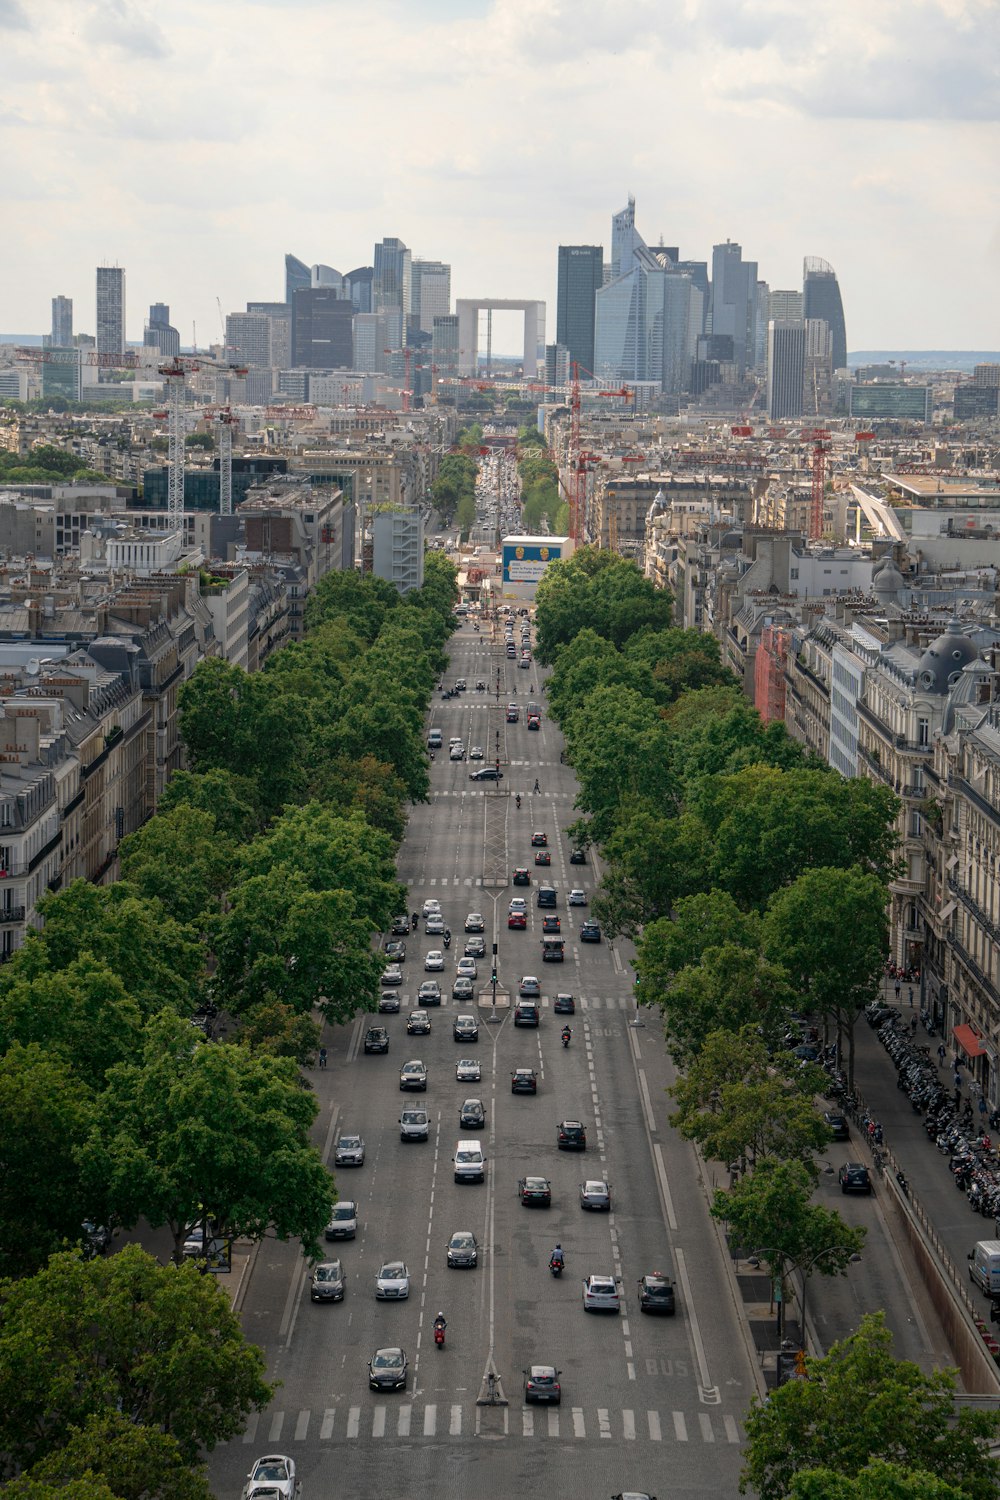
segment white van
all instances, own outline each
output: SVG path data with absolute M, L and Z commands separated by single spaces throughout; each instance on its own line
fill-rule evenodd
M 976 1243 L 969 1255 L 969 1264 L 970 1277 L 987 1296 L 1000 1298 L 1000 1240 L 982 1240 Z
M 400 1136 L 402 1140 L 427 1140 L 429 1136 L 429 1118 L 426 1109 L 419 1107 L 407 1107 L 402 1110 L 399 1122 L 400 1128 Z
M 485 1159 L 480 1142 L 475 1139 L 461 1139 L 457 1143 L 454 1159 L 454 1181 L 459 1182 L 468 1181 L 485 1182 Z

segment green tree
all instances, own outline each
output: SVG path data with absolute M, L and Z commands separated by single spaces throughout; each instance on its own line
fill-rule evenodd
M 729 892 L 713 889 L 680 898 L 675 903 L 672 917 L 662 917 L 646 926 L 637 953 L 637 967 L 644 1004 L 659 1004 L 673 977 L 682 969 L 700 962 L 707 949 L 731 943 L 743 948 L 757 948 L 761 944 L 760 921 L 756 914 L 743 912 Z
M 63 1445 L 33 1464 L 26 1481 L 39 1489 L 0 1488 L 0 1495 L 33 1496 L 73 1494 L 77 1486 L 93 1481 L 98 1485 L 87 1497 L 113 1493 L 120 1500 L 211 1500 L 211 1493 L 201 1464 L 190 1464 L 184 1457 L 176 1440 L 164 1431 L 138 1424 L 118 1411 L 101 1411 L 91 1414 L 81 1426 L 69 1428 Z
M 670 594 L 655 589 L 650 580 L 644 578 L 636 564 L 606 550 L 589 547 L 578 550 L 572 558 L 550 565 L 536 592 L 537 656 L 542 663 L 554 662 L 559 649 L 587 625 L 620 647 L 632 636 L 647 629 L 660 629 L 670 625 L 672 602 Z
M 956 1410 L 954 1371 L 938 1370 L 926 1374 L 914 1363 L 894 1359 L 883 1313 L 865 1315 L 855 1334 L 833 1346 L 826 1358 L 807 1360 L 808 1379 L 784 1384 L 763 1404 L 754 1402 L 746 1420 L 747 1444 L 741 1491 L 752 1487 L 761 1500 L 781 1500 L 797 1492 L 792 1488 L 798 1474 L 819 1468 L 856 1481 L 876 1458 L 915 1474 L 926 1473 L 954 1487 L 963 1500 L 995 1500 L 1000 1479 L 1000 1461 L 987 1450 L 1000 1432 L 1000 1412 L 966 1407 Z M 908 1491 L 885 1489 L 885 1494 L 905 1496 Z M 858 1490 L 866 1499 L 880 1491 Z
M 211 433 L 203 432 L 193 432 L 186 435 L 184 440 L 186 448 L 197 448 L 206 451 L 214 451 L 216 446 L 215 440 Z
M 763 943 L 766 954 L 785 968 L 808 1010 L 833 1020 L 840 1038 L 846 1036 L 849 1080 L 853 1081 L 855 1044 L 854 1027 L 861 1008 L 877 994 L 887 949 L 887 890 L 880 876 L 857 868 L 839 869 L 806 870 L 793 884 L 772 896 L 763 923 Z
M 463 494 L 458 501 L 455 512 L 454 521 L 463 538 L 467 538 L 476 520 L 476 503 L 474 495 Z
M 78 1169 L 93 1122 L 93 1099 L 90 1091 L 75 1078 L 68 1063 L 34 1045 L 13 1044 L 0 1059 L 0 1275 L 19 1276 L 32 1273 L 66 1241 L 78 1243 L 84 1218 L 98 1213 L 102 1204 L 90 1201 Z
M 105 1481 L 91 1471 L 82 1478 L 51 1482 L 26 1475 L 21 1475 L 0 1486 L 0 1494 L 13 1500 L 126 1500 L 125 1496 L 115 1494 Z
M 799 1471 L 793 1478 L 788 1493 L 791 1500 L 968 1500 L 968 1493 L 924 1470 L 917 1471 L 874 1458 L 854 1477 L 845 1476 L 827 1468 Z
M 82 1086 L 99 1087 L 109 1068 L 133 1053 L 141 1037 L 142 1013 L 120 979 L 105 965 L 88 953 L 81 954 L 64 968 L 53 970 L 32 961 L 44 958 L 40 948 L 34 945 L 29 953 L 7 966 L 0 992 L 0 1053 L 7 1053 L 14 1044 L 40 1047 L 47 1055 L 65 1063 Z
M 158 813 L 166 814 L 182 806 L 189 806 L 211 815 L 220 834 L 237 844 L 248 842 L 261 830 L 261 816 L 255 803 L 256 789 L 253 779 L 231 771 L 217 768 L 202 772 L 178 770 L 173 773 L 160 799 Z
M 755 1026 L 765 1038 L 775 1037 L 796 999 L 785 969 L 764 957 L 759 951 L 730 942 L 704 950 L 699 961 L 676 972 L 660 999 L 670 1051 L 681 1067 L 700 1051 L 707 1036 L 718 1031 L 736 1032 L 745 1026 Z
M 392 584 L 382 578 L 369 574 L 363 576 L 353 571 L 331 569 L 319 582 L 307 601 L 305 619 L 309 631 L 321 624 L 339 619 L 349 621 L 351 628 L 370 644 L 377 636 L 386 618 L 400 607 L 400 596 Z
M 158 899 L 169 914 L 181 922 L 200 926 L 208 913 L 217 909 L 224 891 L 231 882 L 236 868 L 236 848 L 232 841 L 218 830 L 213 814 L 182 803 L 169 811 L 163 811 L 121 842 L 120 853 L 122 875 L 145 899 Z
M 282 1239 L 298 1236 L 307 1254 L 319 1255 L 319 1238 L 334 1197 L 332 1181 L 308 1135 L 318 1107 L 311 1091 L 302 1089 L 294 1062 L 233 1046 L 192 1043 L 190 1028 L 165 1013 L 150 1023 L 141 1058 L 113 1069 L 99 1104 L 88 1166 L 96 1181 L 105 1184 L 108 1198 L 121 1222 L 130 1226 L 143 1217 L 155 1228 L 165 1224 L 173 1235 L 176 1261 L 181 1262 L 183 1241 L 193 1228 L 210 1220 L 218 1235 L 260 1239 L 270 1232 Z
M 403 806 L 406 796 L 406 786 L 393 768 L 368 754 L 356 759 L 343 755 L 317 755 L 309 787 L 310 795 L 318 801 L 346 814 L 358 809 L 372 827 L 389 835 L 397 846 L 402 841 L 406 828 L 406 813 Z
M 225 1292 L 193 1266 L 162 1267 L 137 1245 L 129 1245 L 113 1256 L 84 1263 L 76 1253 L 53 1255 L 46 1268 L 30 1278 L 0 1283 L 0 1449 L 20 1466 L 33 1465 L 62 1448 L 74 1429 L 85 1429 L 89 1419 L 125 1413 L 130 1421 L 171 1435 L 186 1463 L 196 1463 L 202 1451 L 239 1434 L 250 1411 L 267 1406 L 275 1389 L 264 1380 L 264 1354 L 246 1341 Z
M 641 948 L 651 925 L 655 926 L 681 900 L 702 889 L 707 880 L 710 853 L 704 829 L 699 820 L 686 814 L 674 817 L 659 810 L 653 802 L 638 802 L 630 816 L 622 804 L 612 831 L 601 848 L 607 862 L 600 890 L 594 902 L 594 913 L 613 937 L 624 932 L 632 937 L 642 931 Z
M 274 999 L 265 999 L 248 1011 L 242 1021 L 238 1042 L 253 1052 L 261 1052 L 272 1056 L 293 1058 L 302 1065 L 314 1060 L 322 1029 L 312 1017 L 296 1011 L 289 1005 Z

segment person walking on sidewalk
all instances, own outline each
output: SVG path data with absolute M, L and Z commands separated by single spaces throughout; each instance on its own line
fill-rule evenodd
M 946 1058 L 946 1048 L 943 1042 L 938 1045 L 937 1051 L 940 1065 L 944 1065 Z
M 899 979 L 897 978 L 895 982 L 894 988 L 896 1001 L 899 1002 L 901 997 L 901 984 Z
M 908 1000 L 909 1006 L 912 1010 L 914 1003 L 914 990 L 912 984 L 908 988 Z

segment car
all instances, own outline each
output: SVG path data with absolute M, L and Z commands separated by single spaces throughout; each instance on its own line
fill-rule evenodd
M 509 912 L 526 912 L 527 906 L 526 898 L 517 896 L 519 897 L 512 897 L 509 903 Z
M 405 1390 L 407 1385 L 408 1363 L 405 1352 L 399 1347 L 389 1347 L 376 1350 L 369 1364 L 369 1387 L 377 1391 L 386 1391 Z
M 400 1090 L 411 1090 L 426 1091 L 427 1085 L 427 1069 L 420 1059 L 413 1059 L 406 1062 L 400 1070 Z
M 452 998 L 459 1001 L 466 1002 L 471 1001 L 474 997 L 474 988 L 473 981 L 466 976 L 459 975 L 454 981 L 452 988 Z
M 369 1026 L 365 1033 L 363 1048 L 365 1054 L 374 1054 L 389 1053 L 389 1037 L 388 1032 L 384 1026 Z
M 523 1067 L 511 1071 L 511 1094 L 537 1094 L 537 1080 L 535 1072 L 529 1068 Z
M 445 931 L 445 925 L 442 913 L 438 912 L 430 915 L 426 918 L 424 929 L 427 936 L 441 936 Z
M 617 1280 L 612 1276 L 592 1274 L 583 1279 L 583 1306 L 585 1311 L 604 1311 L 616 1313 L 620 1312 L 620 1297 Z
M 542 930 L 543 934 L 559 934 L 561 931 L 561 922 L 560 917 L 556 914 L 548 914 L 543 917 L 542 926 Z
M 448 1268 L 474 1268 L 478 1262 L 478 1244 L 472 1231 L 460 1231 L 455 1232 L 451 1237 L 447 1245 L 446 1262 Z
M 478 1022 L 475 1016 L 470 1014 L 459 1014 L 454 1018 L 453 1027 L 453 1038 L 457 1041 L 473 1042 L 478 1040 L 479 1030 Z M 470 986 L 472 981 L 466 981 Z
M 478 969 L 475 957 L 469 956 L 464 956 L 458 960 L 457 967 L 457 974 L 474 980 L 478 974 Z
M 519 711 L 516 705 L 508 705 L 506 713 L 506 722 L 511 723 L 515 723 L 519 722 Z
M 403 981 L 402 969 L 398 963 L 392 963 L 387 966 L 382 975 L 381 981 L 382 987 L 396 986 L 401 985 Z
M 871 1194 L 872 1186 L 870 1174 L 866 1165 L 856 1162 L 846 1162 L 839 1168 L 838 1177 L 842 1193 L 855 1192 Z
M 531 835 L 531 847 L 542 848 L 547 847 L 548 841 L 546 833 L 541 831 L 534 831 Z
M 482 747 L 478 745 L 473 745 L 470 750 L 469 755 L 470 760 L 482 761 L 484 758 L 484 752 Z
M 403 937 L 408 936 L 410 929 L 410 919 L 407 913 L 403 913 L 393 917 L 390 929 L 390 934 L 394 937 Z
M 334 1165 L 340 1167 L 353 1166 L 360 1167 L 364 1164 L 365 1156 L 365 1144 L 363 1138 L 356 1134 L 342 1134 L 339 1139 L 335 1148 Z
M 587 863 L 586 859 L 585 850 L 576 848 L 570 851 L 569 863 L 575 865 L 583 865 Z
M 538 1004 L 534 1001 L 525 1000 L 517 1002 L 514 1012 L 514 1026 L 528 1026 L 537 1027 L 540 1022 L 540 1016 Z
M 425 957 L 424 964 L 424 972 L 439 972 L 444 970 L 444 953 L 440 950 L 429 950 Z
M 463 744 L 457 744 L 450 747 L 449 754 L 450 761 L 464 761 L 466 757 L 466 752 Z
M 422 915 L 425 919 L 434 914 L 440 914 L 441 910 L 440 902 L 435 898 L 428 898 L 423 902 L 422 911 Z
M 482 1101 L 476 1098 L 469 1098 L 464 1101 L 460 1109 L 459 1122 L 461 1126 L 469 1128 L 481 1128 L 485 1126 L 486 1118 L 485 1109 Z
M 330 1220 L 324 1232 L 324 1236 L 327 1241 L 354 1239 L 356 1235 L 357 1225 L 357 1213 L 356 1204 L 350 1200 L 342 1200 L 333 1206 Z
M 508 930 L 526 930 L 527 924 L 527 920 L 526 913 L 522 910 L 514 910 L 509 913 L 508 918 Z
M 586 943 L 601 943 L 602 939 L 601 929 L 599 925 L 596 921 L 589 920 L 582 923 L 579 933 L 580 941 Z
M 539 716 L 529 714 L 527 721 L 527 729 L 530 731 L 540 731 L 541 722 Z
M 484 766 L 469 774 L 469 779 L 473 781 L 498 781 L 503 779 L 503 773 L 497 768 L 490 766 Z
M 513 872 L 512 882 L 516 886 L 529 886 L 531 882 L 529 871 L 527 867 L 516 867 Z
M 414 1009 L 407 1016 L 406 1029 L 407 1035 L 428 1035 L 431 1031 L 431 1018 L 424 1010 Z
M 536 906 L 540 909 L 554 909 L 557 905 L 557 893 L 555 887 L 546 884 L 538 887 L 536 894 Z
M 557 993 L 553 1003 L 553 1009 L 555 1013 L 571 1015 L 575 1013 L 575 1001 L 572 994 L 564 993 Z
M 342 1264 L 339 1260 L 317 1263 L 313 1268 L 310 1285 L 310 1297 L 312 1301 L 343 1301 L 345 1290 L 345 1279 Z
M 561 1150 L 574 1150 L 585 1151 L 587 1147 L 586 1129 L 583 1123 L 577 1120 L 562 1120 L 557 1126 L 557 1147 Z
M 404 1141 L 425 1141 L 429 1139 L 429 1118 L 426 1108 L 409 1107 L 403 1109 L 399 1119 L 400 1139 Z
M 551 1189 L 549 1180 L 539 1176 L 527 1176 L 519 1179 L 517 1189 L 520 1201 L 524 1206 L 539 1207 L 551 1207 Z
M 465 678 L 457 678 L 455 684 L 455 689 L 459 692 L 463 692 L 467 690 L 467 684 Z
M 587 905 L 587 897 L 585 891 L 579 888 L 574 888 L 570 890 L 568 897 L 568 904 L 571 906 L 583 906 Z
M 402 963 L 406 957 L 406 942 L 399 940 L 393 940 L 386 943 L 384 951 L 386 959 L 398 964 Z
M 404 1300 L 409 1296 L 410 1280 L 408 1269 L 402 1260 L 391 1260 L 383 1262 L 377 1274 L 375 1284 L 375 1295 L 377 1300 Z
M 832 1137 L 836 1142 L 850 1139 L 849 1127 L 845 1118 L 840 1112 L 828 1110 L 824 1112 L 823 1117 L 825 1123 L 831 1131 Z
M 481 935 L 470 935 L 466 941 L 464 948 L 464 953 L 466 957 L 479 958 L 485 956 L 485 938 Z
M 534 864 L 537 866 L 551 866 L 551 855 L 549 851 L 539 850 L 534 854 Z
M 582 1210 L 611 1211 L 611 1196 L 610 1185 L 604 1179 L 591 1179 L 583 1182 L 580 1186 L 580 1202 Z
M 295 1461 L 288 1456 L 277 1454 L 268 1454 L 256 1460 L 248 1476 L 243 1492 L 243 1500 L 278 1500 L 292 1500 L 299 1494 L 301 1486 L 297 1478 Z
M 540 983 L 536 976 L 530 975 L 523 975 L 519 984 L 519 995 L 523 997 L 532 997 L 536 998 L 540 996 Z
M 638 1290 L 640 1311 L 650 1314 L 671 1315 L 675 1314 L 675 1288 L 669 1277 L 658 1271 L 654 1271 L 643 1276 L 638 1283 Z
M 380 1013 L 398 1013 L 400 1010 L 400 1002 L 399 995 L 394 991 L 388 990 L 381 993 L 378 1009 Z
M 425 980 L 419 987 L 417 994 L 417 1003 L 422 1006 L 435 1005 L 441 1005 L 441 986 L 437 980 Z
M 464 928 L 464 932 L 481 934 L 485 932 L 485 920 L 482 914 L 478 912 L 470 912 L 465 919 Z
M 543 963 L 557 962 L 562 963 L 565 958 L 565 943 L 563 938 L 550 932 L 541 938 L 541 942 Z
M 456 1080 L 460 1082 L 480 1081 L 482 1076 L 480 1063 L 477 1059 L 461 1058 L 456 1065 Z
M 562 1372 L 551 1365 L 532 1365 L 524 1371 L 524 1400 L 526 1404 L 543 1403 L 557 1405 L 561 1404 L 561 1389 L 558 1377 Z

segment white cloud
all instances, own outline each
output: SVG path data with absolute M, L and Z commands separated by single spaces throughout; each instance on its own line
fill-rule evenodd
M 19 0 L 0 0 L 0 30 L 6 29 L 13 30 L 29 30 L 29 20 L 24 8 Z

